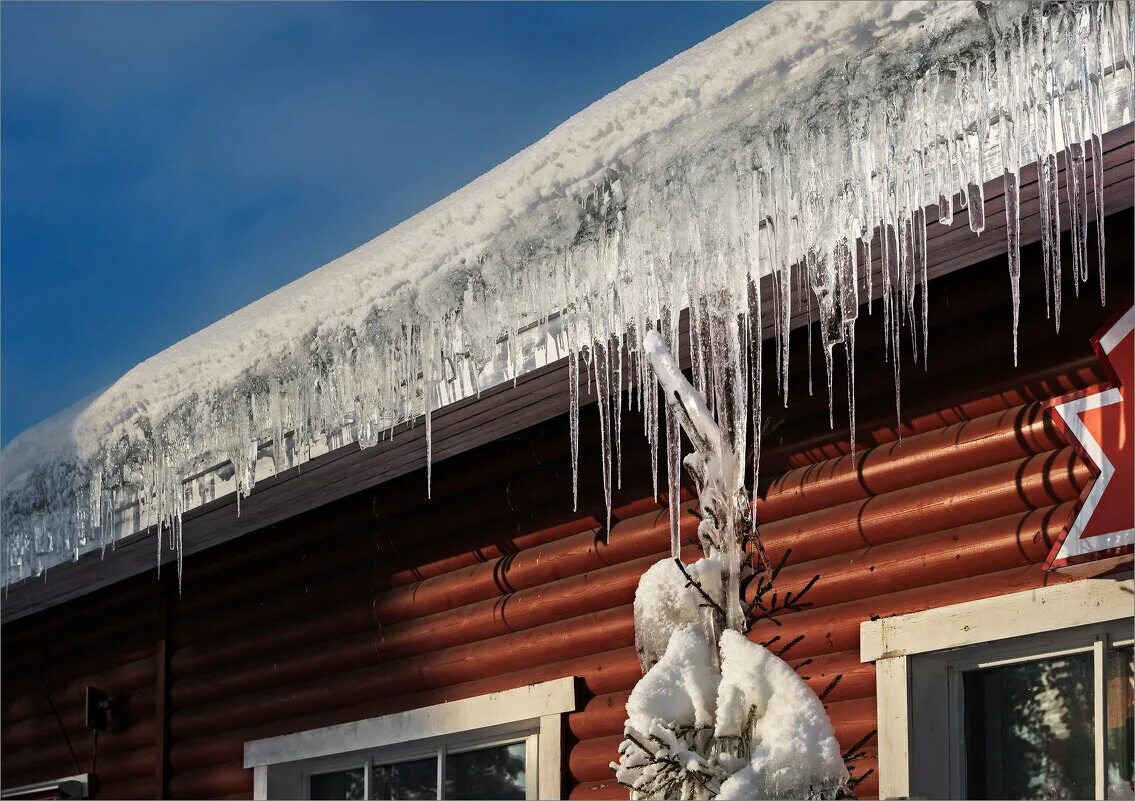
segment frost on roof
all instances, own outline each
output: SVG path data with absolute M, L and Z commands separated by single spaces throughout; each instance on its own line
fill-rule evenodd
M 1089 259 L 1103 248 L 1087 224 L 1103 217 L 1098 158 L 1102 133 L 1131 119 L 1132 3 L 1071 4 L 884 2 L 773 4 L 617 90 L 486 175 L 376 239 L 152 357 L 103 392 L 17 438 L 3 453 L 3 581 L 8 584 L 154 523 L 179 547 L 181 512 L 228 490 L 247 495 L 259 474 L 292 466 L 318 452 L 350 441 L 372 446 L 398 421 L 425 414 L 457 398 L 566 351 L 572 373 L 593 370 L 601 397 L 605 483 L 618 481 L 617 435 L 624 398 L 646 409 L 651 446 L 659 445 L 656 396 L 636 348 L 646 330 L 657 328 L 673 344 L 679 310 L 692 310 L 694 385 L 709 397 L 726 370 L 739 370 L 747 387 L 760 387 L 758 348 L 738 349 L 743 334 L 759 326 L 759 277 L 773 275 L 775 344 L 786 360 L 791 311 L 806 304 L 818 314 L 829 370 L 834 346 L 843 342 L 851 361 L 858 304 L 871 296 L 870 233 L 883 226 L 883 323 L 895 355 L 910 327 L 916 353 L 926 351 L 925 210 L 937 204 L 943 222 L 952 220 L 956 192 L 974 232 L 984 229 L 983 181 L 1003 175 L 1009 210 L 1010 270 L 1015 299 L 1018 167 L 1036 161 L 1040 168 L 1042 221 L 1053 318 L 1060 319 L 1060 198 L 1070 199 L 1076 281 L 1088 281 Z M 1064 151 L 1070 164 L 1068 185 L 1059 186 L 1055 154 Z M 578 454 L 577 412 L 571 413 L 572 452 Z M 607 345 L 623 335 L 628 349 Z

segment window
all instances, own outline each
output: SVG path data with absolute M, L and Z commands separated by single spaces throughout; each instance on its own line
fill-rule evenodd
M 315 760 L 299 765 L 301 797 L 320 800 L 405 799 L 523 799 L 538 796 L 538 786 L 529 787 L 529 780 L 536 778 L 536 770 L 528 767 L 538 762 L 538 727 L 534 730 L 503 736 L 452 735 L 439 741 L 419 741 L 402 748 L 388 747 L 369 752 Z
M 560 761 L 561 715 L 575 709 L 574 679 L 568 678 L 353 723 L 246 743 L 245 766 L 255 769 L 255 798 L 364 799 L 489 799 L 559 798 L 560 792 Z
M 1132 632 L 1133 582 L 1091 579 L 866 623 L 862 627 L 862 659 L 876 662 L 879 700 L 880 796 L 963 798 L 1133 798 Z
M 946 721 L 938 729 L 946 732 L 951 749 L 948 784 L 921 785 L 916 779 L 912 793 L 949 788 L 946 797 L 977 799 L 1042 799 L 1129 798 L 1132 777 L 1130 752 L 1119 751 L 1131 724 L 1130 690 L 1124 718 L 1108 720 L 1108 710 L 1123 704 L 1121 682 L 1109 680 L 1108 673 L 1126 661 L 1129 676 L 1133 637 L 1129 623 L 1115 625 L 1099 624 L 911 657 L 912 686 L 924 685 L 912 700 L 911 719 L 914 736 L 911 753 L 923 759 L 938 745 L 936 737 L 920 737 L 920 720 L 943 714 L 932 694 L 936 687 L 946 690 Z M 944 673 L 946 687 L 937 683 Z

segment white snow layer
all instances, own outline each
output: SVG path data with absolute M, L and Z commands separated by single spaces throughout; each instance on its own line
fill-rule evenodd
M 375 444 L 395 422 L 426 414 L 428 466 L 430 409 L 525 369 L 525 362 L 554 359 L 565 347 L 573 375 L 591 370 L 599 393 L 605 486 L 618 483 L 622 388 L 647 412 L 647 438 L 658 448 L 657 395 L 636 349 L 646 331 L 656 327 L 673 346 L 679 310 L 693 314 L 694 386 L 711 400 L 740 379 L 757 393 L 725 418 L 760 417 L 759 358 L 736 344 L 761 329 L 759 277 L 773 274 L 773 326 L 785 376 L 790 315 L 801 308 L 815 309 L 830 367 L 833 345 L 845 343 L 850 366 L 861 291 L 871 297 L 869 234 L 882 225 L 883 316 L 898 381 L 900 330 L 922 328 L 913 344 L 926 355 L 925 207 L 938 204 L 941 221 L 952 221 L 956 193 L 975 233 L 984 230 L 983 180 L 1003 175 L 1009 202 L 1010 277 L 1016 299 L 1017 169 L 1034 160 L 1041 168 L 1041 214 L 1051 316 L 1060 316 L 1060 195 L 1070 199 L 1076 285 L 1089 279 L 1088 251 L 1103 253 L 1100 235 L 1089 241 L 1088 221 L 1102 221 L 1098 170 L 1085 164 L 1105 131 L 1131 119 L 1132 3 L 989 4 L 910 2 L 773 4 L 605 97 L 491 172 L 380 237 L 145 361 L 95 398 L 18 437 L 2 454 L 3 581 L 7 584 L 150 524 L 164 526 L 178 547 L 182 511 L 228 490 L 247 495 L 259 474 L 287 468 L 340 443 Z M 1071 166 L 1063 191 L 1056 173 L 1056 153 L 1065 152 Z M 572 453 L 578 455 L 577 412 L 572 411 Z M 607 346 L 624 334 L 629 350 Z
M 699 596 L 687 585 L 687 581 L 672 557 L 660 561 L 644 572 L 637 587 L 634 600 L 635 638 L 644 671 L 654 665 L 666 651 L 672 634 L 680 627 L 699 624 L 702 618 L 698 604 Z M 685 567 L 691 578 L 699 582 L 705 591 L 717 604 L 722 605 L 721 577 L 723 566 L 722 560 L 715 558 L 703 558 Z
M 736 631 L 728 630 L 721 635 L 720 646 L 722 668 L 717 701 L 716 736 L 741 736 L 745 726 L 750 725 L 751 756 L 748 764 L 721 784 L 717 799 L 806 798 L 829 795 L 848 780 L 848 773 L 828 715 L 820 699 L 789 665 L 760 645 L 752 642 Z M 749 709 L 754 710 L 750 722 Z
M 627 701 L 628 723 L 640 732 L 650 732 L 656 722 L 661 722 L 671 727 L 680 726 L 710 727 L 714 724 L 720 675 L 714 666 L 713 645 L 698 625 L 683 625 L 674 629 L 661 659 L 639 680 Z
M 793 799 L 833 797 L 849 778 L 828 716 L 819 698 L 786 662 L 734 630 L 725 630 L 720 639 L 720 673 L 714 665 L 713 644 L 697 624 L 675 628 L 664 655 L 637 683 L 627 702 L 626 741 L 621 745 L 621 761 L 613 765 L 618 780 L 632 789 L 635 797 L 686 797 L 731 799 Z M 661 786 L 671 792 L 656 795 Z

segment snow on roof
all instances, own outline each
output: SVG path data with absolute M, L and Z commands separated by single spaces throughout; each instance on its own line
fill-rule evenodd
M 393 423 L 429 411 L 560 354 L 608 359 L 603 344 L 614 334 L 635 337 L 720 288 L 745 315 L 744 285 L 762 274 L 786 275 L 802 258 L 829 348 L 844 339 L 858 304 L 857 240 L 884 223 L 903 231 L 917 211 L 962 191 L 975 231 L 983 225 L 983 199 L 972 194 L 989 177 L 1097 136 L 1130 117 L 1129 69 L 1114 91 L 1116 69 L 1131 65 L 1131 3 L 1057 7 L 1011 4 L 908 2 L 773 4 L 611 93 L 495 169 L 370 242 L 146 360 L 108 388 L 16 438 L 2 453 L 3 579 L 7 584 L 155 522 L 172 526 L 176 546 L 181 512 L 209 498 L 187 481 L 217 467 L 228 491 L 250 492 L 258 473 L 289 467 L 340 443 L 374 444 Z M 897 264 L 887 292 L 914 310 L 917 257 L 910 268 Z M 784 315 L 792 304 L 793 280 L 778 281 Z

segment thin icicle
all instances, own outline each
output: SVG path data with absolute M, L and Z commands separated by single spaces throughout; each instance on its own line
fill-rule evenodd
M 1010 173 L 1006 172 L 1003 177 L 1004 185 L 1007 226 L 1008 265 L 1011 291 L 1012 315 L 1012 345 L 1014 366 L 1018 366 L 1019 362 L 1018 334 L 1020 310 L 1020 277 L 1021 273 L 1020 250 L 1020 224 L 1019 177 L 1016 172 Z
M 568 379 L 569 399 L 568 408 L 570 449 L 571 454 L 573 506 L 573 511 L 578 512 L 579 488 L 579 443 L 580 397 L 579 385 L 580 381 L 579 360 L 578 350 L 570 349 L 568 357 Z
M 624 348 L 623 343 L 619 340 L 616 351 L 617 362 L 615 374 L 615 385 L 613 394 L 615 407 L 613 417 L 613 436 L 614 440 L 616 465 L 615 472 L 615 485 L 617 489 L 622 489 L 622 427 L 623 405 L 622 397 L 624 382 L 623 352 Z

